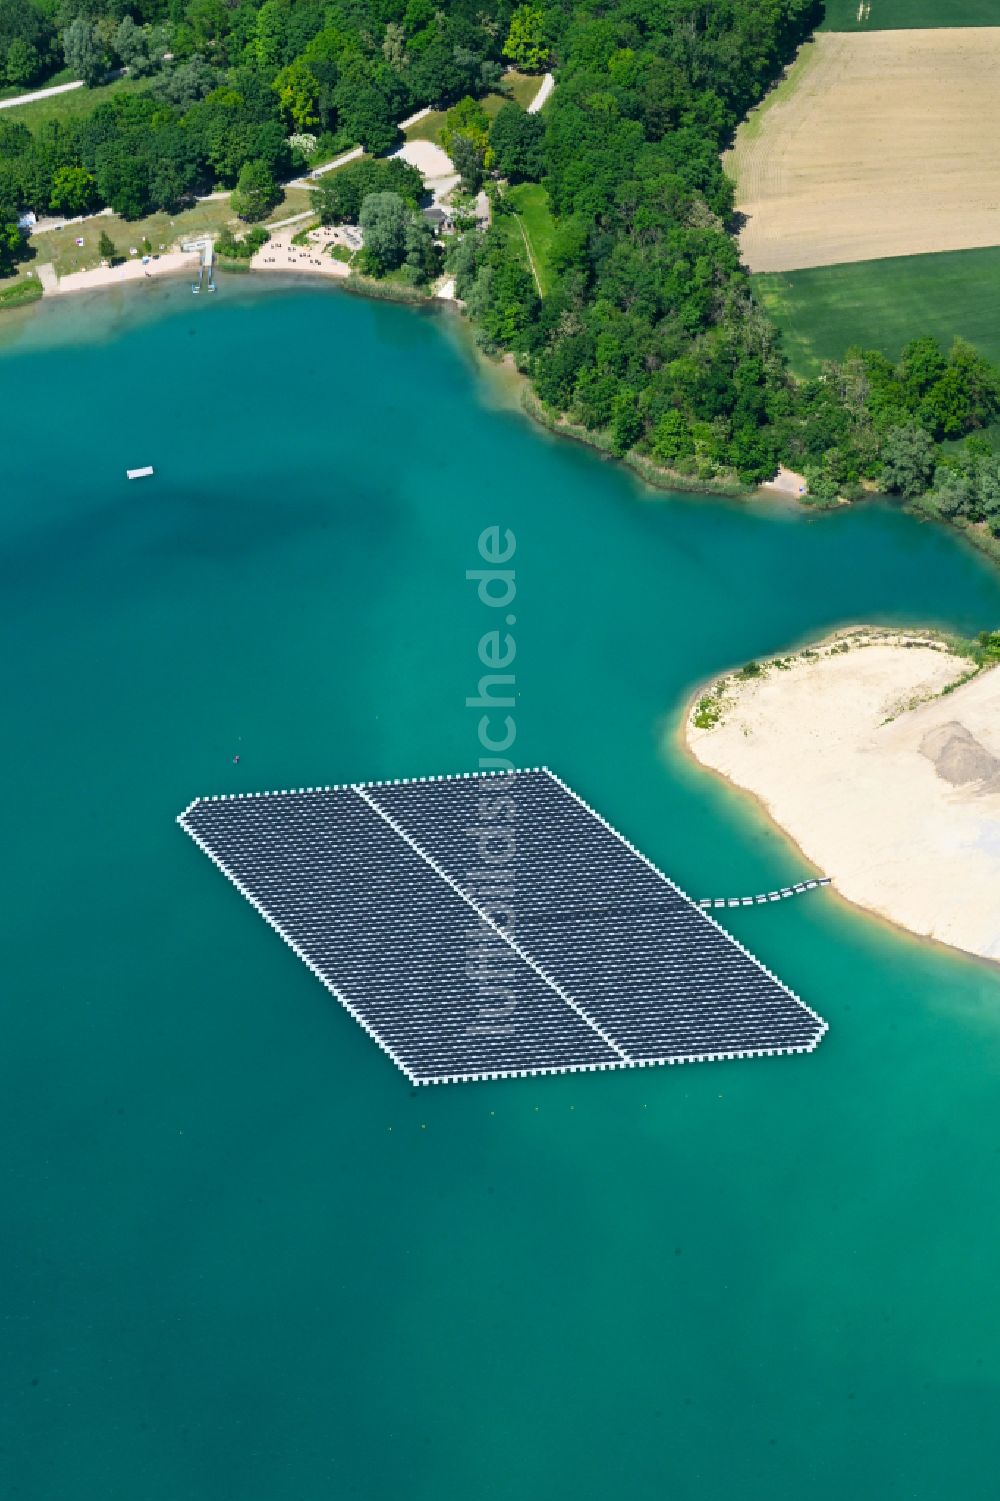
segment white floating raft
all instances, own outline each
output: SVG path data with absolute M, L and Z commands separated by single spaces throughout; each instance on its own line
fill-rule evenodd
M 150 465 L 126 470 L 127 478 L 131 480 L 154 475 L 154 468 Z
M 698 906 L 702 908 L 719 908 L 749 906 L 782 900 L 831 884 L 832 878 L 821 877 L 776 890 L 751 896 L 724 898 L 707 898 L 699 900 Z

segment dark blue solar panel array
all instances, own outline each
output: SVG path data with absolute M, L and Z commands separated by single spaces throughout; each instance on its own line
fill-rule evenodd
M 617 1054 L 528 964 L 487 928 L 487 950 L 481 954 L 478 916 L 352 789 L 198 802 L 183 818 L 188 829 L 405 1071 L 420 1079 L 619 1062 Z M 512 1023 L 507 991 L 517 997 L 517 1020 Z M 486 974 L 469 976 L 468 967 L 481 964 Z
M 635 1060 L 648 1062 L 750 1050 L 808 1047 L 822 1028 L 813 1014 L 551 774 L 540 770 L 501 779 L 408 784 L 375 788 L 372 795 L 450 875 L 464 885 L 473 862 L 481 870 L 483 883 L 508 878 L 516 892 L 513 904 L 517 940 Z
M 412 1080 L 420 1082 L 812 1049 L 826 1030 L 822 1022 L 547 771 L 476 777 L 197 800 L 179 821 Z

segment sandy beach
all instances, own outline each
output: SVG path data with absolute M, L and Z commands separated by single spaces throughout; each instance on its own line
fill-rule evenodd
M 845 898 L 917 934 L 989 959 L 1000 960 L 1000 669 L 985 669 L 966 681 L 973 665 L 931 633 L 856 628 L 796 654 L 761 664 L 759 673 L 732 672 L 701 690 L 685 718 L 685 741 L 696 760 L 754 795 Z
M 176 250 L 164 253 L 144 264 L 140 258 L 129 259 L 113 267 L 105 264 L 94 268 L 57 277 L 52 267 L 45 265 L 39 266 L 39 276 L 46 296 L 61 295 L 161 277 L 159 276 L 195 271 L 200 262 L 200 253 Z
M 196 273 L 201 259 L 200 251 L 171 250 L 144 264 L 140 259 L 130 259 L 112 267 L 104 265 L 58 277 L 50 266 L 44 264 L 37 269 L 45 296 L 65 295 L 161 278 L 165 276 Z M 297 225 L 275 233 L 249 263 L 254 271 L 287 272 L 323 276 L 339 280 L 350 275 L 350 266 L 328 254 L 327 245 L 338 240 L 340 231 L 321 229 L 311 232 L 307 246 L 297 246 L 292 243 L 294 234 L 302 226 Z
M 335 244 L 347 245 L 346 236 L 341 228 L 319 226 L 308 233 L 306 245 L 293 244 L 294 235 L 303 228 L 300 223 L 272 234 L 270 238 L 253 257 L 250 264 L 254 271 L 279 271 L 344 278 L 350 275 L 350 268 L 348 264 L 333 257 L 328 249 Z

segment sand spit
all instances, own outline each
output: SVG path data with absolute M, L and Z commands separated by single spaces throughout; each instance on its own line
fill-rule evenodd
M 983 957 L 1000 960 L 1000 669 L 986 669 L 969 678 L 974 666 L 931 633 L 856 628 L 801 652 L 728 675 L 702 691 L 686 717 L 686 744 L 700 762 L 753 794 L 844 897 L 918 934 Z

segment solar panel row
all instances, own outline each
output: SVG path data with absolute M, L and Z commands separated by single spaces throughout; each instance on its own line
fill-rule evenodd
M 414 1082 L 431 1082 L 812 1049 L 826 1030 L 824 1023 L 548 771 L 195 800 L 179 819 L 183 826 Z

